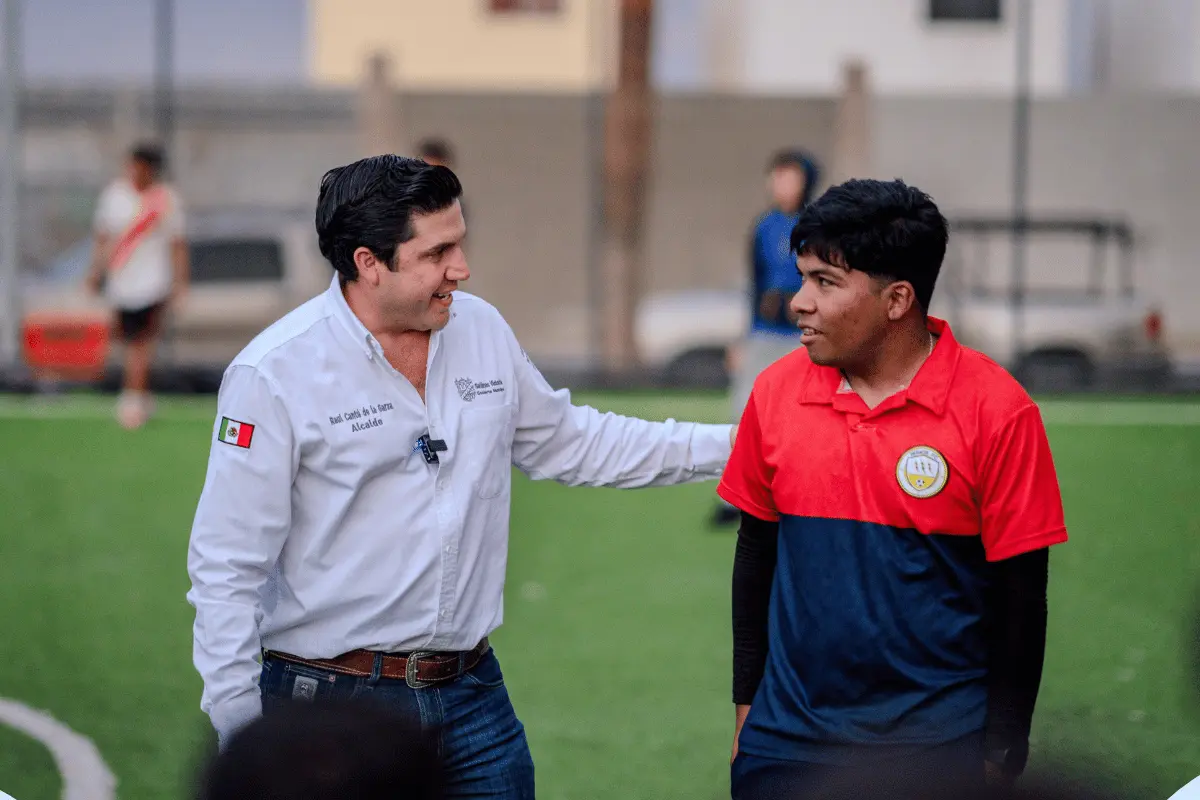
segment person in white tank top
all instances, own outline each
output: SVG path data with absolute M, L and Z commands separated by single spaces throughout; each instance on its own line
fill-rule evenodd
M 117 405 L 118 420 L 127 428 L 140 427 L 153 410 L 147 382 L 154 349 L 160 335 L 164 313 L 181 299 L 188 285 L 189 268 L 182 205 L 177 194 L 160 179 L 165 159 L 160 148 L 152 144 L 139 144 L 130 152 L 125 175 L 111 182 L 101 194 L 95 216 L 93 258 L 87 281 L 90 291 L 103 293 L 115 311 L 116 332 L 125 346 L 123 389 Z

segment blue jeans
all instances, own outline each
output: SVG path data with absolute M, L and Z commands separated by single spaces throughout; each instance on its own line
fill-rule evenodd
M 447 797 L 494 798 L 498 800 L 534 800 L 534 768 L 523 726 L 516 716 L 507 691 L 500 665 L 490 647 L 477 665 L 457 679 L 418 689 L 410 688 L 404 680 L 348 676 L 275 658 L 264 659 L 260 688 L 266 713 L 270 713 L 273 703 L 292 700 L 297 677 L 316 679 L 315 695 L 310 691 L 311 681 L 303 681 L 301 695 L 311 696 L 313 701 L 370 697 L 397 711 L 420 719 L 423 728 L 438 732 L 438 746 L 445 770 Z
M 731 767 L 731 800 L 801 800 L 808 797 L 836 800 L 855 798 L 918 797 L 936 800 L 983 797 L 985 792 L 982 734 L 973 734 L 961 739 L 909 752 L 902 756 L 865 757 L 854 767 L 799 761 L 783 761 L 739 753 Z

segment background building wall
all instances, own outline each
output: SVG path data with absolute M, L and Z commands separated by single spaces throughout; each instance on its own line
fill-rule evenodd
M 486 0 L 310 0 L 310 79 L 321 86 L 351 85 L 359 80 L 365 55 L 379 49 L 391 59 L 402 85 L 414 90 L 580 92 L 606 85 L 610 77 L 616 18 L 615 0 L 559 0 L 559 11 L 494 11 Z
M 467 288 L 500 305 L 531 352 L 548 359 L 579 360 L 592 354 L 598 243 L 602 98 L 591 95 L 409 93 L 400 98 L 413 137 L 440 132 L 455 141 L 469 205 L 471 280 Z M 1162 302 L 1169 342 L 1191 358 L 1200 358 L 1200 270 L 1196 270 L 1195 209 L 1200 207 L 1200 161 L 1194 157 L 1195 130 L 1200 129 L 1200 98 L 1106 96 L 1038 100 L 1033 106 L 1030 199 L 1033 212 L 1127 218 L 1137 233 L 1136 266 L 1139 288 Z M 738 287 L 746 281 L 746 236 L 765 200 L 763 162 L 781 145 L 802 145 L 830 158 L 835 97 L 739 97 L 693 94 L 660 98 L 656 103 L 643 287 L 648 291 Z M 326 169 L 359 157 L 352 91 L 182 93 L 175 175 L 192 205 L 262 205 L 294 208 L 311 219 L 319 178 Z M 929 191 L 948 214 L 1007 213 L 1011 202 L 1012 104 L 1005 99 L 930 97 L 877 97 L 872 103 L 872 173 L 881 178 L 901 177 Z M 30 268 L 87 231 L 95 191 L 119 164 L 119 107 L 150 110 L 149 100 L 95 92 L 36 92 L 27 96 L 25 147 L 26 220 L 22 229 Z M 1033 248 L 1030 265 L 1032 280 L 1050 280 L 1077 257 Z M 997 256 L 993 269 L 1008 270 L 1007 261 Z
M 660 0 L 656 73 L 661 88 L 670 91 L 734 91 L 769 94 L 806 94 L 836 91 L 843 61 L 859 57 L 869 65 L 880 95 L 948 95 L 993 96 L 1011 93 L 1015 79 L 1015 0 L 1002 0 L 1000 22 L 934 22 L 929 19 L 930 0 L 841 0 L 835 4 L 818 0 Z M 1101 91 L 1200 93 L 1200 4 L 1192 0 L 1035 0 L 1032 45 L 1033 90 L 1044 97 Z

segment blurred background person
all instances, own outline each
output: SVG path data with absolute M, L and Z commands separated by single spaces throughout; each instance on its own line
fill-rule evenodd
M 188 250 L 184 234 L 184 211 L 179 195 L 161 179 L 166 160 L 160 145 L 141 142 L 130 151 L 124 175 L 112 181 L 101 194 L 94 219 L 94 239 L 92 260 L 86 282 L 92 293 L 103 292 L 115 311 L 116 333 L 125 346 L 122 389 L 116 407 L 117 418 L 125 428 L 138 428 L 152 415 L 153 404 L 149 389 L 149 375 L 155 347 L 161 335 L 165 311 L 181 299 L 187 288 L 189 276 Z
M 444 166 L 458 173 L 455 149 L 447 139 L 437 136 L 431 136 L 419 141 L 416 148 L 417 157 L 434 166 Z M 463 212 L 464 220 L 467 219 L 467 208 L 465 198 L 460 198 L 460 206 Z
M 314 703 L 298 701 L 281 704 L 233 735 L 227 744 L 207 765 L 201 778 L 197 800 L 384 800 L 438 800 L 444 796 L 442 770 L 435 735 L 422 731 L 420 721 L 365 700 Z
M 444 166 L 456 172 L 454 152 L 453 147 L 446 139 L 439 137 L 430 137 L 421 140 L 417 146 L 417 156 L 431 165 L 436 166 Z
M 731 403 L 732 418 L 735 423 L 740 419 L 756 377 L 765 368 L 800 345 L 799 332 L 789 306 L 791 298 L 800 288 L 801 280 L 790 244 L 790 235 L 802 208 L 811 202 L 820 174 L 815 158 L 803 150 L 789 149 L 777 152 L 768 163 L 767 187 L 771 204 L 769 209 L 758 217 L 751 238 L 750 257 L 752 304 L 751 326 L 743 342 L 733 350 L 732 365 L 733 382 Z M 740 517 L 736 508 L 720 500 L 712 518 L 716 526 L 734 525 Z

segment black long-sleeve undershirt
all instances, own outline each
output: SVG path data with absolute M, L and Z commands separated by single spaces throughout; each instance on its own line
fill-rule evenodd
M 734 560 L 732 595 L 733 625 L 733 703 L 740 705 L 750 705 L 765 671 L 768 648 L 768 615 L 770 595 L 777 558 L 778 523 L 766 521 L 742 512 Z
M 990 565 L 992 572 L 988 601 L 989 616 L 988 625 L 989 650 L 987 724 L 985 730 L 985 748 L 989 751 L 1013 749 L 1019 754 L 1015 767 L 1018 772 L 1024 767 L 1024 758 L 1043 670 L 1047 622 L 1048 548 L 1041 548 Z
M 985 747 L 990 751 L 1010 749 L 1025 751 L 1042 673 L 1045 644 L 1047 610 L 1048 550 L 1041 549 L 988 565 L 991 572 L 987 602 L 988 648 L 988 697 Z M 767 624 L 771 589 L 777 560 L 778 524 L 743 513 L 738 534 L 733 573 L 733 701 L 740 706 L 751 704 L 765 670 L 768 647 Z

